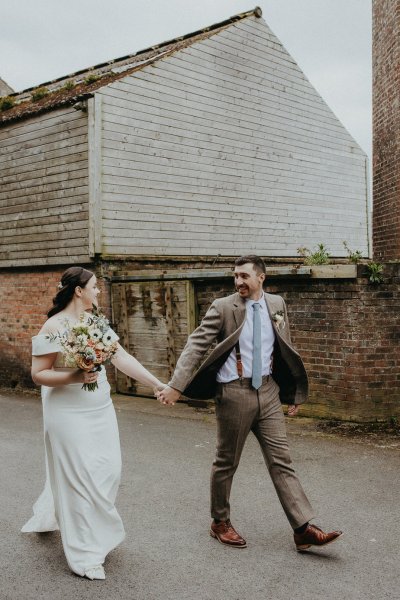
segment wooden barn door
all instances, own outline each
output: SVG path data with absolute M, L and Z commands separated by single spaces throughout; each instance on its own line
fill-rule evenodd
M 113 321 L 122 346 L 163 382 L 168 382 L 173 372 L 177 360 L 186 342 L 188 336 L 195 327 L 193 284 L 188 281 L 142 281 L 134 282 L 112 283 L 112 296 Z M 152 395 L 150 389 L 117 371 L 117 391 L 121 393 L 147 396 Z

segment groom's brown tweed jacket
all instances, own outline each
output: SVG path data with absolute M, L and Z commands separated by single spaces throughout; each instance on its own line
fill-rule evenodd
M 246 316 L 245 300 L 237 292 L 227 297 L 215 300 L 211 305 L 198 328 L 190 335 L 187 342 L 177 363 L 176 368 L 169 385 L 190 398 L 200 399 L 211 398 L 215 395 L 217 388 L 216 376 L 219 370 L 226 360 L 239 338 Z M 308 390 L 308 381 L 306 371 L 300 356 L 292 346 L 291 342 L 289 324 L 285 304 L 283 298 L 277 295 L 265 293 L 266 304 L 271 318 L 277 311 L 283 311 L 284 319 L 279 329 L 276 322 L 272 319 L 275 335 L 272 376 L 279 386 L 281 402 L 287 404 L 299 404 L 307 400 Z M 216 340 L 218 344 L 204 361 L 205 354 Z

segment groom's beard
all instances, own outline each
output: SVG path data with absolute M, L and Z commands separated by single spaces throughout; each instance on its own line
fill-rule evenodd
M 249 288 L 245 285 L 239 285 L 241 286 L 236 286 L 237 291 L 242 295 L 245 295 L 249 293 Z

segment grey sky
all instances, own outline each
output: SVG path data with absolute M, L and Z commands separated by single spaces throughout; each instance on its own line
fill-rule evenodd
M 7 3 L 3 0 L 0 5 L 0 76 L 16 90 L 21 90 L 75 71 L 124 55 L 215 23 L 235 14 L 254 8 L 257 2 L 249 0 L 126 0 L 103 1 L 99 0 L 19 0 Z M 363 149 L 371 156 L 371 0 L 259 0 L 263 17 L 303 70 L 309 79 Z

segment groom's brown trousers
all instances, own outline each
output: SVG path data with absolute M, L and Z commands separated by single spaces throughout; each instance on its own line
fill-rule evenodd
M 251 380 L 246 379 L 220 384 L 216 398 L 217 438 L 217 450 L 211 473 L 211 515 L 214 519 L 225 520 L 230 519 L 230 508 L 229 499 L 233 477 L 238 465 L 247 436 L 251 430 L 258 440 L 268 469 L 282 506 L 293 529 L 299 527 L 314 517 L 313 511 L 291 464 L 288 447 L 283 411 L 279 396 L 279 388 L 270 375 L 269 377 L 263 377 L 262 385 L 257 392 L 251 386 Z

